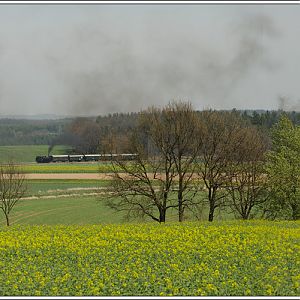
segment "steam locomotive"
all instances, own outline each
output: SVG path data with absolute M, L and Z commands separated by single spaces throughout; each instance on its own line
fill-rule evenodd
M 137 155 L 138 154 L 130 154 L 125 153 L 127 154 L 96 154 L 64 155 L 58 155 L 40 156 L 36 156 L 36 161 L 37 163 L 66 162 L 82 162 L 101 161 L 110 161 L 118 159 L 123 160 L 132 160 L 136 159 Z

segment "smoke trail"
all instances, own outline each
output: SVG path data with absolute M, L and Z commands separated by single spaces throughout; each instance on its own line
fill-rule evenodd
M 267 45 L 270 39 L 278 38 L 278 31 L 270 18 L 264 15 L 250 16 L 234 26 L 235 31 L 231 29 L 232 35 L 231 39 L 234 43 L 232 52 L 228 61 L 228 55 L 209 48 L 200 40 L 192 40 L 188 37 L 181 36 L 178 43 L 172 36 L 168 42 L 158 39 L 151 42 L 146 40 L 145 43 L 151 45 L 148 50 L 137 46 L 127 34 L 115 39 L 111 38 L 101 31 L 90 41 L 86 39 L 87 45 L 81 47 L 82 54 L 70 58 L 59 64 L 58 76 L 66 87 L 63 95 L 66 108 L 75 114 L 93 113 L 99 110 L 104 113 L 122 111 L 137 111 L 151 104 L 157 105 L 175 98 L 183 98 L 195 100 L 202 98 L 212 99 L 216 104 L 231 96 L 235 89 L 251 72 L 273 71 L 277 64 L 269 58 L 269 50 Z M 87 53 L 91 50 L 89 56 L 82 53 Z
M 83 18 L 75 24 L 69 23 L 63 28 L 53 25 L 40 29 L 33 27 L 22 35 L 21 46 L 19 53 L 7 52 L 5 65 L 12 61 L 17 61 L 19 72 L 15 75 L 11 70 L 7 79 L 1 74 L 0 84 L 4 82 L 6 88 L 0 90 L 8 104 L 13 103 L 12 99 L 22 99 L 28 103 L 35 101 L 35 105 L 24 105 L 24 110 L 41 109 L 45 113 L 49 110 L 71 115 L 93 115 L 120 112 L 138 111 L 150 105 L 163 105 L 173 99 L 191 100 L 193 104 L 201 102 L 212 105 L 216 108 L 222 108 L 230 105 L 231 98 L 238 87 L 254 73 L 273 72 L 277 64 L 270 57 L 270 42 L 280 37 L 278 29 L 271 18 L 262 14 L 255 14 L 234 21 L 229 28 L 225 28 L 216 33 L 218 41 L 214 42 L 203 34 L 209 30 L 200 27 L 191 29 L 182 22 L 173 27 L 154 15 L 150 22 L 127 25 L 127 21 L 111 28 L 103 13 L 98 19 Z M 15 50 L 19 44 L 13 38 L 2 34 L 6 38 L 5 43 Z M 34 71 L 35 76 L 27 76 L 29 68 Z M 12 79 L 18 83 L 16 88 Z

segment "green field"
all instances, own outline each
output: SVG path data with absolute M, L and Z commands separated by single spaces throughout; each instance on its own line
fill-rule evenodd
M 122 220 L 121 216 L 113 211 L 105 207 L 102 202 L 98 202 L 95 196 L 90 197 L 78 195 L 80 196 L 66 197 L 58 197 L 47 199 L 44 198 L 31 200 L 24 200 L 16 206 L 11 216 L 11 225 L 22 224 L 54 225 L 59 224 L 85 224 L 116 223 L 120 223 Z M 5 226 L 5 220 L 2 214 L 0 220 L 2 226 Z
M 12 225 L 21 224 L 55 225 L 56 224 L 89 224 L 112 223 L 120 223 L 125 222 L 124 217 L 124 213 L 116 212 L 105 206 L 103 200 L 107 200 L 106 190 L 109 185 L 109 180 L 65 180 L 54 179 L 50 180 L 28 180 L 27 183 L 28 188 L 24 199 L 20 200 L 11 212 L 10 219 Z M 229 220 L 233 218 L 233 215 L 227 214 L 224 210 L 220 211 L 216 210 L 215 215 L 215 220 Z M 167 222 L 177 221 L 177 209 L 170 209 L 167 213 Z M 199 220 L 206 220 L 208 215 L 208 207 L 204 206 L 198 213 Z M 185 215 L 187 220 L 196 220 L 196 216 L 187 210 Z M 0 224 L 5 227 L 5 219 L 2 211 L 0 214 Z M 140 222 L 151 222 L 150 218 L 137 220 Z M 200 193 L 199 197 L 206 197 Z
M 133 296 L 300 296 L 300 222 L 235 221 L 233 222 L 194 222 L 163 224 L 142 224 L 63 226 L 16 226 L 0 229 L 0 283 L 0 296 Z
M 87 163 L 76 162 L 72 163 L 67 162 L 65 163 L 49 163 L 39 164 L 35 163 L 31 164 L 24 164 L 21 166 L 23 171 L 26 173 L 96 173 L 101 172 L 103 173 L 110 172 L 111 168 L 110 163 L 104 162 L 99 163 L 95 162 Z
M 105 173 L 111 171 L 111 166 L 109 162 L 105 162 L 95 163 L 92 162 L 88 163 L 75 162 L 71 163 L 68 162 L 64 163 L 51 163 L 39 164 L 35 162 L 36 156 L 43 155 L 47 155 L 48 151 L 48 145 L 24 145 L 22 146 L 0 146 L 0 163 L 6 163 L 9 161 L 22 164 L 21 166 L 22 170 L 26 173 L 96 173 L 101 172 Z M 71 150 L 67 146 L 59 145 L 53 148 L 51 154 L 66 154 Z
M 109 183 L 108 181 L 86 180 L 28 180 L 27 184 L 28 188 L 24 199 L 21 199 L 14 208 L 10 216 L 11 225 L 18 224 L 46 224 L 50 225 L 55 224 L 91 224 L 121 222 L 123 217 L 104 206 L 103 202 L 99 201 L 99 195 L 94 194 L 102 192 L 101 188 L 105 188 Z M 5 226 L 5 218 L 1 211 L 0 220 L 0 225 Z
M 6 163 L 6 162 L 11 160 L 18 163 L 35 162 L 35 160 L 36 156 L 43 155 L 48 155 L 48 145 L 23 145 L 21 146 L 0 146 L 0 163 Z M 53 154 L 66 154 L 69 148 L 66 146 L 59 145 L 54 147 L 52 152 L 50 153 Z
M 70 195 L 65 191 L 62 197 L 61 193 L 50 193 L 46 196 L 40 195 L 37 194 L 37 198 L 28 200 L 21 200 L 15 207 L 10 216 L 10 223 L 12 226 L 17 225 L 31 224 L 32 225 L 56 225 L 60 224 L 73 225 L 96 224 L 117 223 L 129 222 L 124 219 L 124 213 L 116 212 L 104 205 L 104 204 L 100 197 L 95 195 L 84 195 L 84 193 L 91 193 L 98 192 L 95 190 L 90 190 L 82 192 L 76 192 L 77 195 Z M 177 214 L 175 210 L 170 210 L 167 219 L 168 222 L 177 221 Z M 6 226 L 4 214 L 1 211 L 0 218 L 1 227 Z M 138 222 L 153 222 L 148 218 L 143 219 L 139 219 Z

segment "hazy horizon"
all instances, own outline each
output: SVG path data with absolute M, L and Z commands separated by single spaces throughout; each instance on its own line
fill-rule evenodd
M 300 21 L 299 6 L 295 5 L 108 5 L 77 5 L 6 5 L 0 7 L 0 66 L 2 71 L 0 77 L 0 115 L 90 115 L 94 116 L 117 112 L 139 111 L 151 105 L 164 105 L 173 100 L 184 100 L 192 102 L 196 111 L 204 108 L 221 109 L 231 109 L 300 110 L 300 87 L 299 83 L 300 57 Z

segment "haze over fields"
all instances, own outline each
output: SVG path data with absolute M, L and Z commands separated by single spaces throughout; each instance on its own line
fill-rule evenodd
M 191 100 L 197 110 L 209 107 L 219 109 L 275 109 L 300 110 L 300 87 L 299 83 L 300 57 L 300 7 L 294 5 L 111 5 L 7 5 L 0 8 L 0 115 L 58 114 L 63 115 L 93 115 L 120 112 L 138 111 L 150 105 L 163 105 L 173 99 Z M 282 96 L 286 100 L 278 100 Z

